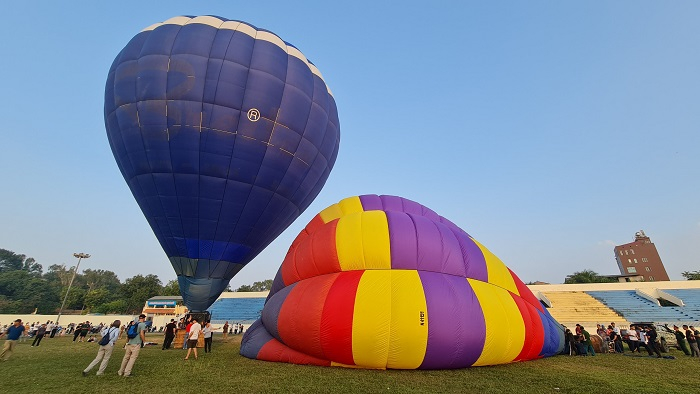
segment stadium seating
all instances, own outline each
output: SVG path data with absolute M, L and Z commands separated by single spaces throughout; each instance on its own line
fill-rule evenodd
M 635 290 L 622 290 L 618 291 L 587 291 L 587 293 L 623 316 L 627 321 L 634 322 L 676 322 L 691 321 L 696 320 L 682 307 L 662 307 L 651 301 L 636 294 Z
M 219 298 L 208 310 L 212 315 L 212 323 L 217 324 L 223 324 L 226 320 L 230 323 L 237 323 L 248 324 L 252 323 L 259 318 L 265 302 L 265 298 Z
M 685 311 L 686 314 L 692 317 L 691 321 L 700 321 L 700 289 L 664 289 L 663 291 L 669 294 L 679 298 L 683 301 L 685 305 L 679 308 Z
M 618 327 L 626 327 L 629 323 L 621 316 L 594 298 L 584 292 L 576 291 L 569 292 L 542 292 L 552 302 L 552 307 L 548 309 L 551 315 L 560 323 L 570 327 L 577 323 L 594 328 L 596 323 L 607 324 L 614 321 Z

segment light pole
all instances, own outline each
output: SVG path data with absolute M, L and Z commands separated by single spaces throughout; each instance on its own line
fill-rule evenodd
M 73 256 L 78 258 L 78 262 L 76 266 L 70 281 L 65 295 L 56 320 L 55 325 L 58 326 L 59 321 L 68 296 L 70 290 L 74 279 L 79 268 L 80 263 L 82 259 L 86 259 L 90 257 L 90 255 L 85 253 L 74 253 Z

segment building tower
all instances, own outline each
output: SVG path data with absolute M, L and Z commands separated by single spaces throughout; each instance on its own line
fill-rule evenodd
M 642 230 L 636 233 L 634 242 L 616 246 L 614 250 L 619 269 L 622 275 L 640 275 L 644 281 L 666 281 L 670 280 L 655 246 Z

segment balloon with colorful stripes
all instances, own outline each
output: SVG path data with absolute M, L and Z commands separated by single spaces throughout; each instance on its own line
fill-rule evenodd
M 396 196 L 363 195 L 345 199 L 321 211 L 294 240 L 277 274 L 260 319 L 247 330 L 241 345 L 241 354 L 252 359 L 305 364 L 385 369 L 445 369 L 508 363 L 555 355 L 562 350 L 564 342 L 563 330 L 521 280 L 486 248 L 453 223 L 418 203 Z

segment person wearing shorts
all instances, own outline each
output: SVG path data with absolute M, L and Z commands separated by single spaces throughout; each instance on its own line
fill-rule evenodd
M 188 349 L 186 357 L 183 359 L 188 360 L 190 355 L 191 351 L 194 350 L 194 358 L 196 359 L 198 358 L 197 349 L 197 344 L 199 336 L 202 334 L 202 328 L 199 323 L 197 318 L 193 318 L 193 323 L 190 329 L 189 336 L 187 343 Z

